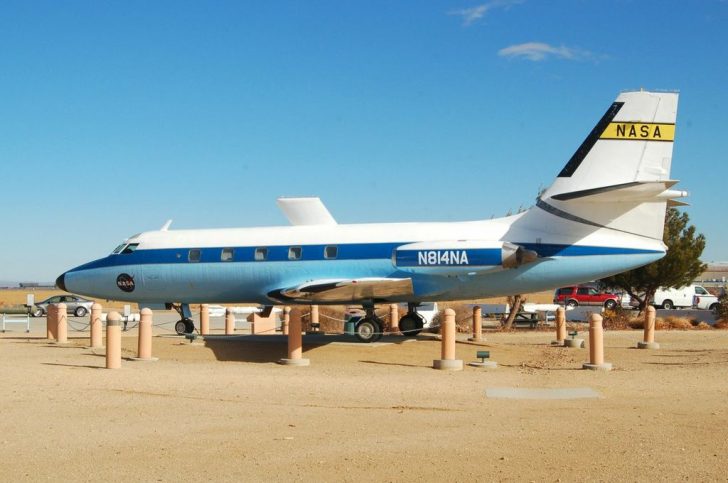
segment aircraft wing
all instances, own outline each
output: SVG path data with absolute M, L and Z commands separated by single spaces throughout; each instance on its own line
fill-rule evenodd
M 293 287 L 275 290 L 268 293 L 269 297 L 280 302 L 291 301 L 323 302 L 334 303 L 348 303 L 366 300 L 384 300 L 397 296 L 413 295 L 412 279 L 408 278 L 361 278 L 359 279 L 329 279 L 308 281 Z

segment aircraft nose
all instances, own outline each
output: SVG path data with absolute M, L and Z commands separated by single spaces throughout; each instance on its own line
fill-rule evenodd
M 57 278 L 55 283 L 56 287 L 64 291 L 67 291 L 65 285 L 65 273 L 63 273 Z

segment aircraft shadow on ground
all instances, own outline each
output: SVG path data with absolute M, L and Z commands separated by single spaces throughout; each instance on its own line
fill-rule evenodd
M 221 336 L 206 336 L 204 340 L 205 346 L 211 349 L 216 359 L 222 361 L 232 361 L 262 363 L 276 362 L 287 357 L 287 336 L 275 335 L 253 336 L 249 335 L 237 336 Z M 337 335 L 320 335 L 307 335 L 303 337 L 303 344 L 304 358 L 308 352 L 335 342 L 344 343 L 363 344 L 351 336 Z M 400 344 L 408 340 L 403 337 L 385 337 L 382 342 Z
M 230 361 L 260 363 L 267 363 L 276 362 L 283 358 L 287 357 L 287 338 L 279 336 L 206 336 L 204 342 L 206 347 L 211 349 L 216 359 L 220 361 Z M 304 352 L 325 345 L 327 342 L 312 343 L 304 340 L 303 346 Z

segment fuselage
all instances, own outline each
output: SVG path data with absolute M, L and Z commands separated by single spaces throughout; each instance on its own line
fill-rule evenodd
M 68 271 L 58 280 L 70 291 L 94 297 L 153 304 L 168 303 L 239 303 L 272 304 L 270 292 L 317 280 L 383 278 L 412 280 L 413 293 L 389 297 L 386 301 L 407 302 L 461 300 L 539 291 L 570 283 L 592 280 L 646 264 L 664 256 L 664 245 L 659 241 L 587 227 L 560 219 L 543 224 L 544 213 L 539 214 L 538 224 L 528 220 L 530 212 L 500 219 L 468 222 L 364 224 L 193 230 L 151 231 L 130 237 L 118 252 Z M 500 242 L 508 242 L 538 253 L 538 260 L 513 268 L 501 267 L 501 249 L 494 247 Z M 411 263 L 404 263 L 397 255 L 397 248 L 414 243 L 424 248 L 415 253 Z M 429 241 L 437 249 L 426 249 Z

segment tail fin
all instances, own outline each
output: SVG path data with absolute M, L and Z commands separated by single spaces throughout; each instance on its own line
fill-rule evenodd
M 620 94 L 559 174 L 555 181 L 539 198 L 537 206 L 559 217 L 580 223 L 607 228 L 661 240 L 667 203 L 678 197 L 687 196 L 684 192 L 669 189 L 677 182 L 670 179 L 670 172 L 677 110 L 678 94 L 639 91 Z

